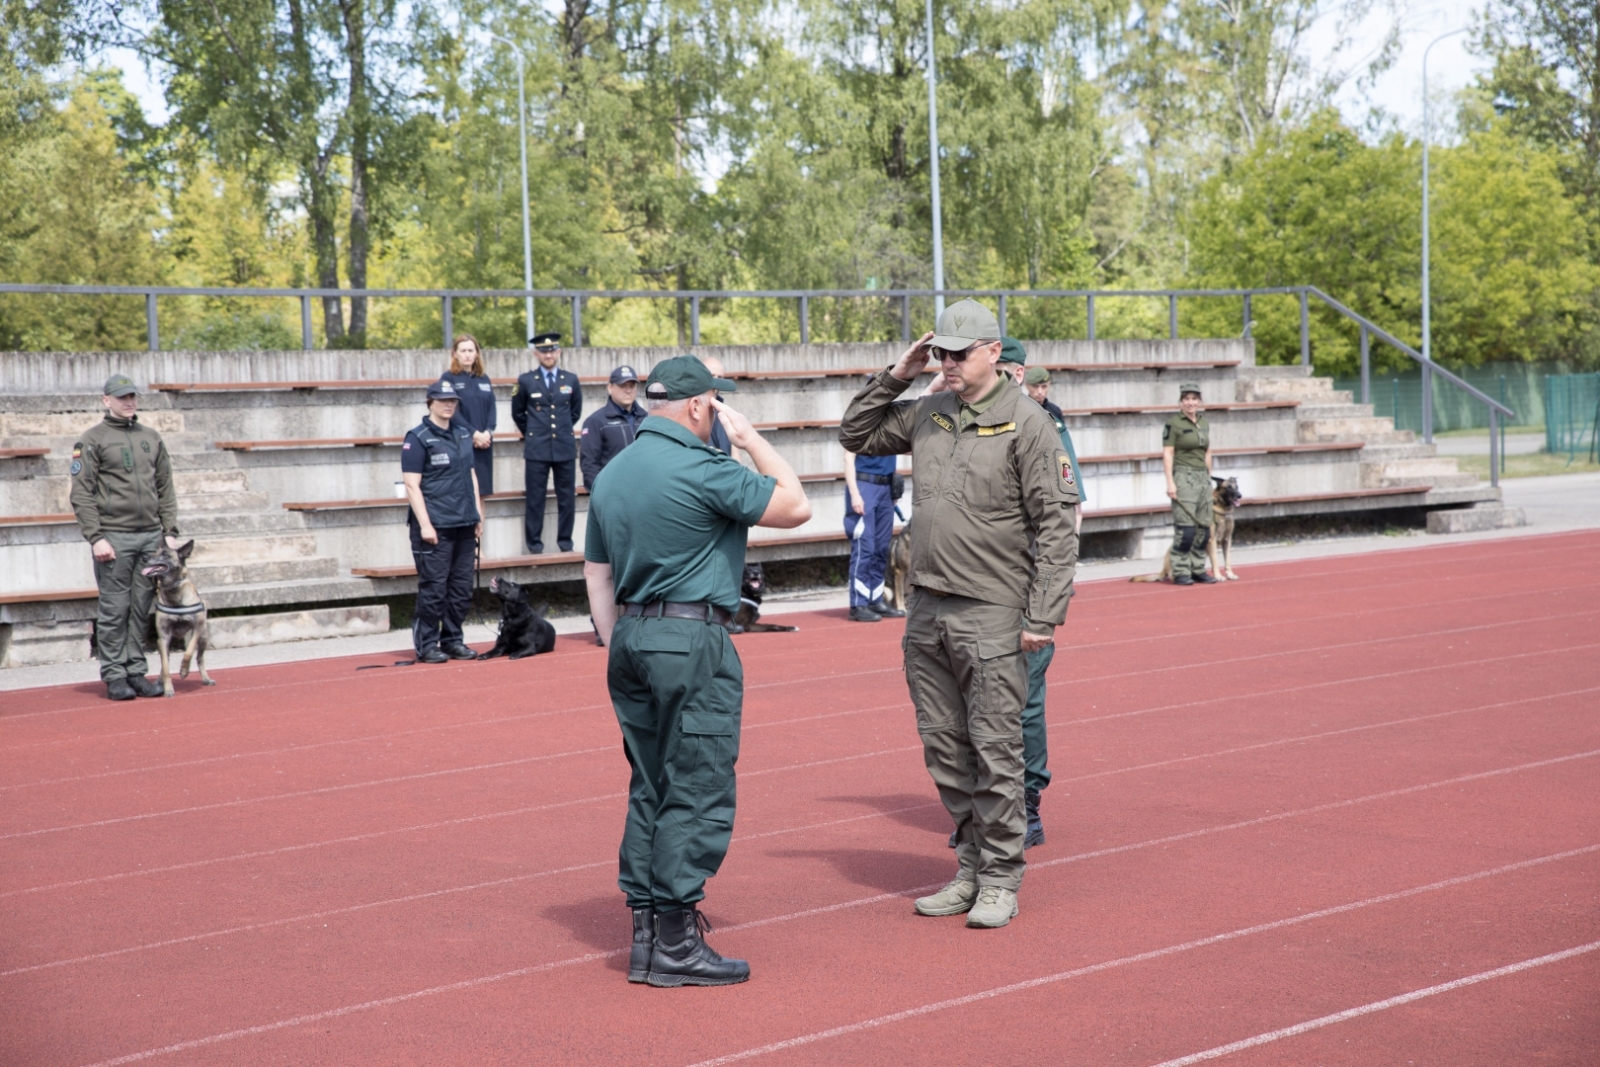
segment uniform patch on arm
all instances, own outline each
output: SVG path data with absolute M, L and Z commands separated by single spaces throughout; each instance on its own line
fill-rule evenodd
M 1170 442 L 1171 434 L 1171 424 L 1167 424 L 1163 426 L 1163 442 L 1166 443 Z
M 74 476 L 78 475 L 83 469 L 82 458 L 82 448 L 81 441 L 73 444 L 71 455 L 70 474 Z
M 1060 471 L 1060 477 L 1064 486 L 1068 488 L 1075 488 L 1075 480 L 1070 460 L 1068 456 L 1064 454 L 1059 454 L 1057 458 Z

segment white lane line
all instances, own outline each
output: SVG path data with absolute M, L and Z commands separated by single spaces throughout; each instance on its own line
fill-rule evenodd
M 1155 1067 L 1184 1067 L 1263 1045 L 1362 1016 L 1400 1006 L 1457 989 L 1569 959 L 1600 949 L 1600 940 L 1581 945 L 1364 1005 L 1200 1052 L 1163 1062 Z
M 1600 843 L 1560 853 L 1519 862 L 1281 919 L 1027 980 L 868 1019 L 697 1062 L 691 1067 L 716 1067 L 875 1028 L 1069 980 L 1272 931 L 1327 918 L 1569 858 L 1600 852 Z
M 1203 938 L 888 1015 L 705 1061 L 693 1067 L 712 1067 L 891 1023 L 1044 985 L 1361 909 L 1516 871 L 1600 851 L 1600 843 L 1519 862 Z M 618 956 L 630 950 L 624 947 L 474 978 L 201 1037 L 98 1061 L 87 1067 L 113 1067 L 331 1019 L 561 968 Z M 936 887 L 931 885 L 719 928 L 722 934 L 900 898 Z
M 132 946 L 0 971 L 2 978 L 200 941 L 328 918 L 381 907 L 400 905 L 454 894 L 473 892 L 602 867 L 615 866 L 615 857 L 603 860 L 402 896 L 178 937 Z M 733 837 L 734 844 L 893 816 L 897 814 L 933 807 L 943 807 L 939 801 L 934 801 L 889 810 Z

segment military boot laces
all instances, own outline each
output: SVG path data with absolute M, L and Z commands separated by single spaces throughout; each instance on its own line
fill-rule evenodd
M 652 954 L 656 938 L 655 912 L 652 906 L 632 909 L 633 925 L 633 935 L 629 961 L 628 980 L 635 983 L 645 983 L 648 979 Z
M 660 987 L 731 985 L 747 981 L 750 975 L 749 964 L 743 960 L 723 958 L 704 941 L 703 935 L 711 931 L 711 924 L 696 907 L 656 911 L 657 932 L 647 980 L 650 985 Z
M 1041 794 L 1039 790 L 1027 789 L 1024 793 L 1026 817 L 1026 833 L 1024 843 L 1025 849 L 1044 844 L 1045 838 L 1040 811 Z
M 977 897 L 967 915 L 966 926 L 976 928 L 997 928 L 1006 925 L 1018 912 L 1017 894 L 1013 891 L 995 886 L 985 886 L 978 890 Z

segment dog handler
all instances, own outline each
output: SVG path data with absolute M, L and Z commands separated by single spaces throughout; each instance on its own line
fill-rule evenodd
M 168 455 L 160 434 L 137 420 L 137 388 L 128 376 L 117 374 L 106 381 L 101 401 L 107 412 L 101 421 L 84 433 L 72 448 L 70 501 L 83 535 L 91 546 L 99 595 L 93 643 L 110 700 L 162 696 L 163 687 L 145 676 L 148 665 L 143 645 L 154 597 L 154 582 L 141 571 L 159 550 L 163 534 L 169 546 L 177 549 L 176 494 Z
M 1164 424 L 1162 456 L 1167 495 L 1173 502 L 1174 539 L 1170 552 L 1172 578 L 1175 585 L 1212 584 L 1218 580 L 1206 571 L 1206 549 L 1212 526 L 1212 484 L 1210 478 L 1212 462 L 1209 439 L 1209 424 L 1200 409 L 1202 400 L 1199 384 L 1185 383 L 1180 386 L 1180 410 Z
M 810 519 L 810 506 L 796 473 L 741 415 L 716 400 L 717 391 L 734 392 L 735 382 L 715 378 L 701 361 L 685 354 L 656 364 L 646 383 L 647 416 L 634 443 L 613 459 L 593 491 L 587 519 L 584 571 L 592 616 L 609 653 L 607 679 L 631 772 L 628 812 L 619 857 L 619 885 L 634 916 L 628 979 L 658 986 L 734 984 L 750 977 L 746 961 L 721 958 L 701 937 L 709 928 L 698 910 L 706 880 L 718 870 L 730 842 L 735 812 L 735 764 L 739 744 L 743 680 L 741 663 L 725 626 L 738 606 L 748 526 L 795 528 Z M 713 417 L 718 414 L 734 445 L 750 453 L 754 472 L 709 444 Z
M 940 314 L 935 333 L 926 335 L 854 397 L 841 423 L 840 442 L 847 451 L 868 454 L 912 453 L 914 487 L 909 610 L 905 638 L 905 669 L 924 749 L 925 763 L 957 828 L 959 873 L 941 892 L 915 901 L 923 915 L 967 914 L 969 927 L 1003 927 L 1017 912 L 1017 896 L 1024 870 L 1023 744 L 1021 714 L 1027 691 L 1026 654 L 1048 646 L 1066 614 L 1078 550 L 1072 512 L 1079 500 L 1075 480 L 1050 418 L 997 368 L 1002 336 L 993 314 L 972 300 L 961 300 Z M 944 389 L 911 401 L 897 401 L 933 355 L 939 357 Z
M 418 662 L 442 663 L 452 659 L 475 659 L 477 654 L 463 643 L 463 626 L 471 600 L 474 557 L 482 529 L 483 510 L 474 464 L 473 431 L 454 418 L 459 405 L 453 382 L 441 378 L 426 391 L 428 415 L 406 435 L 401 448 L 401 466 L 410 508 L 407 521 L 419 585 L 412 629 Z

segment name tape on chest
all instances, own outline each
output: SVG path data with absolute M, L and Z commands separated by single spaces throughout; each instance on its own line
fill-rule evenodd
M 1016 422 L 1009 422 L 1007 423 L 991 426 L 977 426 L 977 435 L 981 437 L 986 436 L 993 436 L 1016 431 Z
M 948 432 L 955 432 L 955 424 L 949 417 L 940 412 L 934 412 L 930 414 L 931 420 L 942 429 Z
M 437 467 L 448 466 L 451 462 L 449 454 L 442 452 L 435 452 L 430 455 L 430 461 L 432 465 Z
M 492 385 L 489 383 L 479 383 L 479 390 L 485 392 L 492 392 Z

